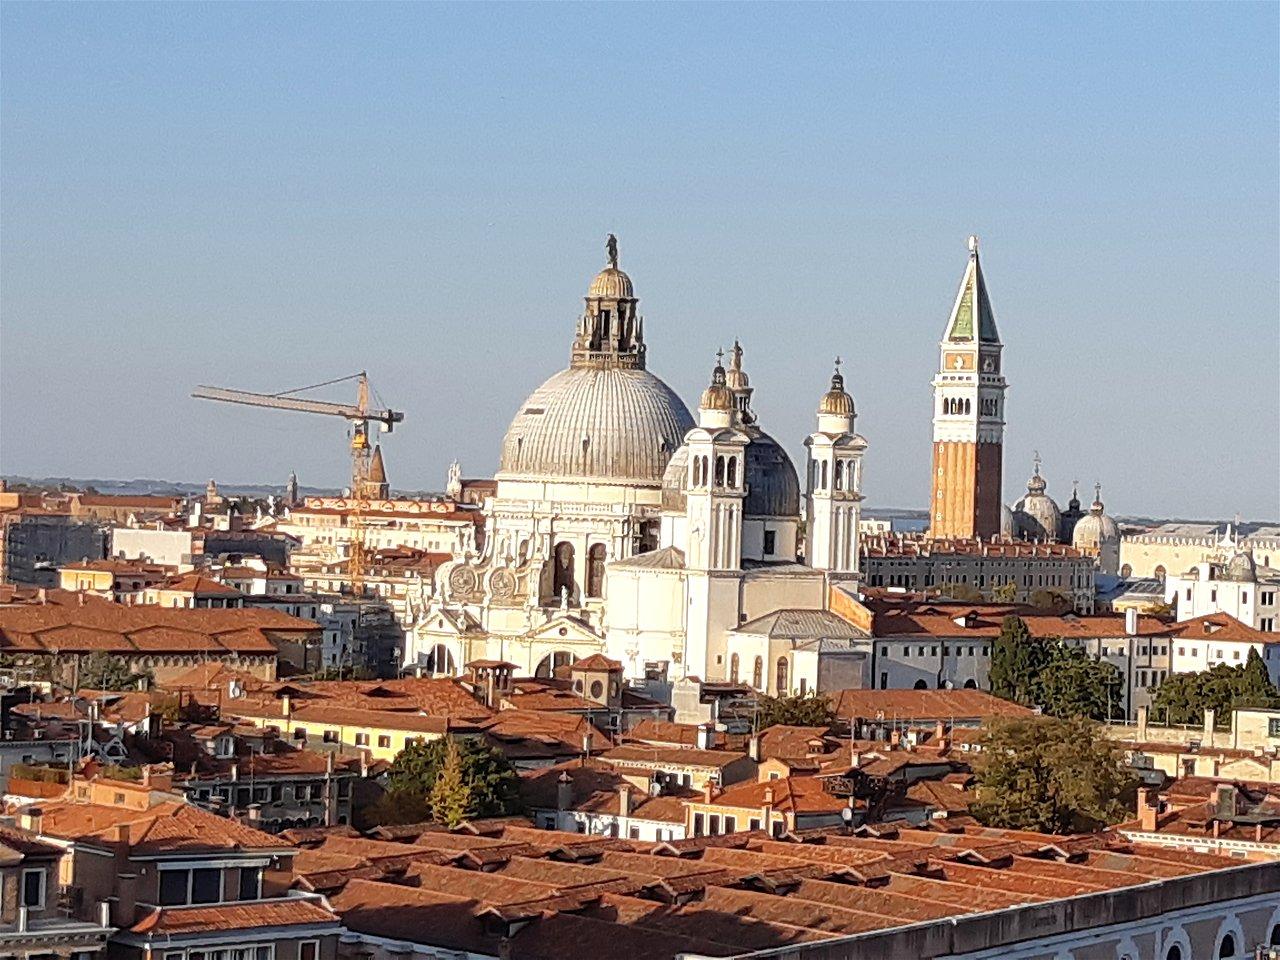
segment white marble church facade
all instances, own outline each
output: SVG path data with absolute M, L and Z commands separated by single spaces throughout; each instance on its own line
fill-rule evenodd
M 439 570 L 433 596 L 422 601 L 406 641 L 406 669 L 427 673 L 457 673 L 472 659 L 498 659 L 514 663 L 520 673 L 547 675 L 561 664 L 598 652 L 622 662 L 628 677 L 729 679 L 728 636 L 742 623 L 781 609 L 823 609 L 829 580 L 856 578 L 864 440 L 854 432 L 855 410 L 838 369 L 819 405 L 817 429 L 807 440 L 805 515 L 810 518 L 807 542 L 801 543 L 801 482 L 786 452 L 758 425 L 740 346 L 736 344 L 727 370 L 718 362 L 694 420 L 676 393 L 647 369 L 645 331 L 631 279 L 617 265 L 616 245 L 610 237 L 610 263 L 591 283 L 571 347 L 570 364 L 535 390 L 517 412 L 503 440 L 496 493 L 485 505 L 486 530 L 481 554 L 459 553 Z

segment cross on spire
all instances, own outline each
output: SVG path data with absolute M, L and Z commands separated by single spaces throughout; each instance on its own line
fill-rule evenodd
M 1034 476 L 1040 476 L 1040 468 L 1042 463 L 1042 459 L 1037 449 L 1033 452 Z

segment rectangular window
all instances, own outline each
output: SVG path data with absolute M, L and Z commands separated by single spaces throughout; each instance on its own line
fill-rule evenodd
M 22 905 L 29 909 L 38 910 L 44 909 L 45 903 L 46 873 L 45 869 L 25 869 L 22 873 Z
M 724 834 L 731 834 L 736 832 L 736 818 L 733 816 L 725 816 L 723 821 L 724 825 Z
M 383 748 L 391 748 L 391 735 L 379 735 L 377 743 L 378 747 Z
M 709 835 L 718 835 L 720 832 L 720 816 L 712 813 L 708 818 L 708 825 L 707 827 Z
M 765 530 L 764 536 L 763 550 L 765 554 L 771 555 L 775 552 L 776 540 L 776 532 L 771 530 Z
M 1270 718 L 1268 722 L 1268 737 L 1280 737 L 1280 718 Z
M 242 867 L 240 871 L 239 890 L 238 900 L 258 900 L 261 896 L 261 884 L 262 872 L 260 867 Z
M 881 656 L 886 657 L 889 655 L 887 646 L 882 646 L 881 651 Z
M 357 733 L 355 736 L 355 746 L 368 746 L 370 741 L 370 735 L 367 733 Z
M 638 840 L 640 835 L 640 831 L 638 826 L 629 826 L 628 831 L 628 838 L 634 840 Z
M 187 903 L 189 880 L 189 871 L 183 870 L 161 870 L 160 875 L 159 898 L 160 905 L 179 905 Z
M 323 733 L 323 742 L 330 743 L 335 743 L 339 742 L 339 734 L 337 730 L 331 729 L 326 729 Z
M 319 940 L 309 940 L 300 943 L 298 949 L 298 960 L 319 960 Z
M 296 727 L 293 732 L 293 739 L 295 740 L 306 741 L 308 737 L 307 729 L 303 727 Z
M 888 689 L 887 676 L 887 672 L 880 672 L 880 681 L 879 685 L 880 689 Z
M 212 868 L 199 868 L 191 870 L 191 903 L 216 903 L 222 900 L 222 873 L 220 869 Z
M 693 817 L 693 833 L 695 837 L 702 836 L 704 832 L 704 817 L 702 813 L 695 813 Z
M 751 818 L 749 821 L 749 830 L 753 832 L 760 830 L 761 824 L 761 820 L 758 818 Z

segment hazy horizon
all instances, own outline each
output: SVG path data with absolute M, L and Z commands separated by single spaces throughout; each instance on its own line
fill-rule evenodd
M 34 476 L 196 478 L 341 486 L 349 469 L 342 421 L 195 401 L 188 394 L 199 382 L 273 392 L 366 369 L 383 400 L 407 417 L 383 443 L 393 487 L 439 490 L 454 457 L 468 476 L 492 475 L 506 426 L 524 397 L 565 364 L 583 296 L 613 231 L 645 316 L 650 367 L 694 407 L 719 347 L 741 338 L 762 424 L 797 462 L 838 353 L 868 442 L 865 491 L 869 508 L 921 509 L 929 497 L 931 378 L 971 232 L 979 235 L 1009 381 L 1004 500 L 1017 500 L 1039 449 L 1052 496 L 1064 505 L 1077 478 L 1086 504 L 1098 479 L 1110 513 L 1153 516 L 1280 518 L 1280 7 L 1272 5 L 39 5 L 0 5 L 0 473 Z

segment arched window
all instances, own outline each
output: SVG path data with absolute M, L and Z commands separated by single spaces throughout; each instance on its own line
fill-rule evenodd
M 1280 923 L 1272 927 L 1269 938 L 1269 946 L 1280 946 Z
M 823 461 L 821 465 L 821 480 L 819 489 L 824 490 L 828 489 L 828 465 L 827 461 Z
M 1120 576 L 1124 578 L 1129 578 L 1132 574 L 1132 567 L 1128 564 L 1124 564 L 1120 570 Z
M 919 690 L 928 689 L 928 685 L 926 681 L 922 679 L 915 681 L 913 688 Z
M 963 686 L 966 689 L 977 689 L 977 684 L 975 679 L 971 678 L 966 680 Z
M 1169 948 L 1165 956 L 1165 960 L 1183 960 L 1182 953 L 1180 946 L 1175 944 Z
M 452 676 L 455 672 L 455 667 L 453 659 L 447 647 L 443 644 L 435 644 L 427 655 L 423 664 L 424 671 L 434 675 L 445 675 Z
M 763 659 L 760 655 L 754 659 L 752 685 L 757 690 L 762 689 L 763 685 Z
M 604 544 L 595 544 L 590 547 L 588 553 L 588 563 L 587 596 L 592 597 L 602 597 L 605 571 L 606 548 Z
M 576 584 L 574 578 L 574 567 L 575 551 L 572 544 L 562 541 L 555 546 L 553 561 L 553 591 L 557 600 L 566 594 L 570 599 L 574 598 L 576 591 Z
M 1217 956 L 1220 958 L 1231 958 L 1236 956 L 1236 946 L 1234 936 L 1228 932 L 1223 938 L 1220 944 Z
M 1154 571 L 1154 577 L 1158 580 L 1162 582 L 1165 580 L 1166 574 L 1166 568 L 1162 565 L 1158 565 Z
M 718 455 L 715 460 L 715 469 L 714 482 L 717 487 L 724 485 L 725 475 L 725 459 L 723 455 Z
M 737 484 L 737 467 L 738 457 L 730 457 L 728 461 L 727 476 L 727 485 L 731 488 L 735 488 Z
M 776 665 L 776 696 L 785 696 L 789 691 L 788 663 L 785 656 L 778 658 Z
M 840 491 L 844 489 L 844 462 L 836 459 L 834 469 L 834 489 Z
M 535 671 L 536 678 L 548 679 L 553 678 L 557 669 L 571 665 L 575 659 L 571 652 L 563 650 L 556 650 L 544 657 L 538 664 Z
M 735 652 L 731 655 L 730 666 L 730 674 L 729 678 L 730 682 L 736 684 L 739 678 L 739 671 L 740 661 L 739 654 Z
M 695 487 L 700 487 L 702 482 L 701 469 L 701 457 L 693 457 L 692 472 L 693 476 L 692 485 Z

